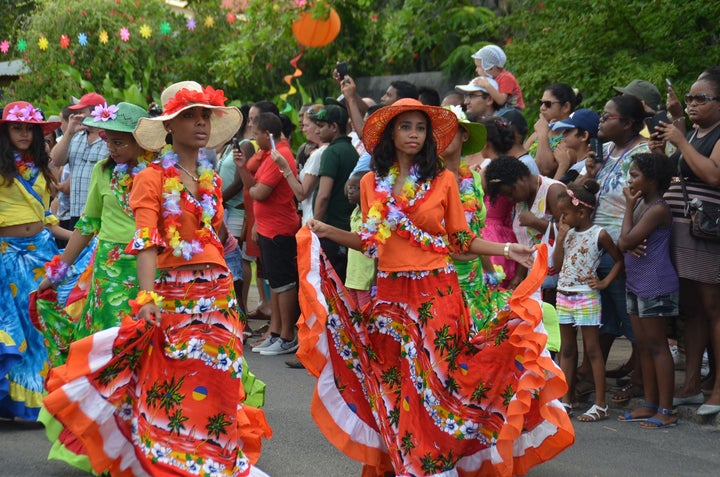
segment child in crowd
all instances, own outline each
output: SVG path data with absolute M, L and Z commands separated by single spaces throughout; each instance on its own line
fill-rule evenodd
M 584 158 L 588 156 L 590 139 L 597 137 L 599 122 L 599 116 L 597 112 L 589 109 L 579 109 L 563 120 L 552 123 L 549 128 L 554 132 L 562 132 L 562 138 L 555 151 L 555 158 L 558 166 L 553 178 L 567 184 L 576 179 L 581 172 L 585 165 Z
M 345 285 L 350 295 L 361 310 L 371 299 L 371 289 L 375 280 L 375 260 L 365 256 L 362 252 L 348 248 L 348 260 Z M 353 173 L 345 184 L 345 192 L 349 202 L 356 205 L 350 217 L 350 227 L 352 232 L 358 232 L 362 224 L 362 215 L 360 205 L 360 179 L 370 170 L 362 170 Z
M 596 205 L 596 195 L 600 186 L 595 180 L 587 180 L 582 185 L 572 184 L 560 194 L 558 204 L 561 214 L 559 230 L 554 253 L 554 265 L 560 269 L 557 290 L 557 308 L 561 333 L 560 366 L 565 374 L 568 384 L 568 392 L 562 400 L 568 414 L 572 413 L 574 397 L 573 382 L 578 361 L 576 326 L 581 327 L 585 351 L 591 364 L 596 393 L 595 404 L 577 419 L 583 422 L 596 422 L 607 418 L 608 410 L 605 399 L 605 366 L 599 340 L 599 329 L 601 322 L 600 292 L 623 270 L 622 256 L 608 232 L 592 223 L 592 215 Z M 596 272 L 603 251 L 613 257 L 615 264 L 608 275 L 600 281 Z
M 507 58 L 503 50 L 499 47 L 495 45 L 486 45 L 472 55 L 476 65 L 476 71 L 481 78 L 477 81 L 478 86 L 484 87 L 492 97 L 496 104 L 502 109 L 517 108 L 523 110 L 525 105 L 520 87 L 514 75 L 508 71 L 504 69 Z M 489 78 L 494 79 L 497 83 L 497 88 L 493 87 L 492 82 L 482 79 Z
M 641 359 L 645 403 L 640 407 L 625 413 L 617 419 L 624 422 L 641 422 L 640 427 L 655 429 L 677 425 L 677 418 L 673 410 L 674 372 L 673 360 L 667 343 L 667 318 L 679 315 L 679 280 L 670 258 L 670 243 L 672 219 L 669 207 L 662 196 L 669 187 L 674 172 L 669 157 L 655 153 L 644 153 L 634 155 L 629 171 L 628 187 L 623 189 L 627 203 L 618 244 L 625 257 L 627 298 L 627 307 Z M 635 248 L 644 242 L 646 248 L 641 256 L 633 253 Z

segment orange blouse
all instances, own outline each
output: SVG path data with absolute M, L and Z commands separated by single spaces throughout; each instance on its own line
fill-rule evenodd
M 452 172 L 444 170 L 433 181 L 431 189 L 415 207 L 405 213 L 414 225 L 435 236 L 443 236 L 451 252 L 455 253 L 466 251 L 467 245 L 475 236 L 468 227 L 455 176 Z M 383 244 L 379 245 L 377 250 L 378 270 L 389 272 L 434 270 L 444 268 L 450 263 L 449 253 L 442 253 L 423 248 L 413 240 L 402 237 L 394 230 Z M 361 208 L 364 222 L 375 196 L 375 176 L 372 172 L 365 175 L 361 181 Z M 457 240 L 457 235 L 463 235 L 468 241 Z M 367 248 L 368 243 L 364 243 L 362 248 Z
M 154 246 L 158 247 L 158 257 L 157 264 L 158 268 L 172 268 L 192 264 L 215 264 L 227 269 L 222 249 L 211 243 L 205 245 L 202 251 L 192 256 L 190 260 L 173 255 L 173 249 L 167 245 L 167 234 L 162 216 L 163 206 L 163 169 L 150 166 L 135 176 L 130 198 L 130 204 L 135 217 L 136 227 L 135 237 L 128 246 L 127 251 L 134 252 Z M 187 204 L 181 201 L 182 214 L 179 218 L 180 225 L 179 232 L 182 240 L 191 241 L 195 238 L 195 232 L 203 227 L 197 216 L 189 209 Z M 213 228 L 217 231 L 222 224 L 223 211 L 220 178 L 216 176 L 217 184 L 216 190 L 217 204 L 217 209 L 212 221 Z

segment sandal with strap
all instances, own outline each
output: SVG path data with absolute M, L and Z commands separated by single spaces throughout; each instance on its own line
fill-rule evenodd
M 677 417 L 673 420 L 667 423 L 664 423 L 658 419 L 654 417 L 649 417 L 646 421 L 641 423 L 640 427 L 644 429 L 660 429 L 665 428 L 674 427 L 678 425 L 678 419 Z M 677 411 L 671 410 L 673 409 L 658 408 L 658 413 L 663 415 L 670 416 L 675 416 Z
M 619 404 L 625 403 L 629 401 L 633 398 L 642 397 L 644 393 L 643 388 L 640 384 L 629 383 L 613 395 L 610 400 L 614 403 Z
M 572 404 L 563 402 L 560 404 L 562 404 L 566 412 L 569 417 L 572 417 L 574 413 Z
M 632 411 L 627 411 L 621 416 L 619 416 L 617 420 L 621 422 L 644 422 L 653 416 L 639 417 L 634 417 L 632 413 L 638 410 L 643 408 L 647 408 L 657 412 L 659 408 L 657 407 L 659 406 L 645 402 L 644 402 L 641 407 L 636 409 Z
M 577 417 L 577 420 L 581 422 L 597 422 L 608 418 L 608 408 L 607 404 L 604 408 L 597 405 L 598 404 L 594 404 L 588 411 Z

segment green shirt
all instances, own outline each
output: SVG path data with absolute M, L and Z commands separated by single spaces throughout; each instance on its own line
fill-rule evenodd
M 103 168 L 108 159 L 99 161 L 94 167 L 91 176 L 88 195 L 83 215 L 89 223 L 99 224 L 97 236 L 101 240 L 118 243 L 129 243 L 135 232 L 135 218 L 124 211 L 120 202 L 111 188 L 110 184 L 113 167 Z
M 348 201 L 344 191 L 344 186 L 356 164 L 359 156 L 348 136 L 341 136 L 332 141 L 322 154 L 319 174 L 320 180 L 324 175 L 333 178 L 333 184 L 325 217 L 314 217 L 330 225 L 349 231 L 350 227 L 350 216 L 355 206 Z M 313 200 L 313 209 L 316 204 Z

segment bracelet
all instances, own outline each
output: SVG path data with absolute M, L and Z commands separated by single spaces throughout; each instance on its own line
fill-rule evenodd
M 69 264 L 61 260 L 60 255 L 55 255 L 51 261 L 45 263 L 46 276 L 51 283 L 55 285 L 59 283 L 64 280 L 68 273 L 70 268 Z
M 293 170 L 289 170 L 287 171 L 282 174 L 285 179 L 286 177 L 286 179 L 291 175 L 292 171 Z
M 133 314 L 137 314 L 140 308 L 146 304 L 152 302 L 158 307 L 162 307 L 163 300 L 163 296 L 153 291 L 149 290 L 139 290 L 137 297 L 133 300 L 129 300 Z
M 503 252 L 504 256 L 506 259 L 510 259 L 510 249 L 511 243 L 509 242 L 507 242 L 504 247 Z

